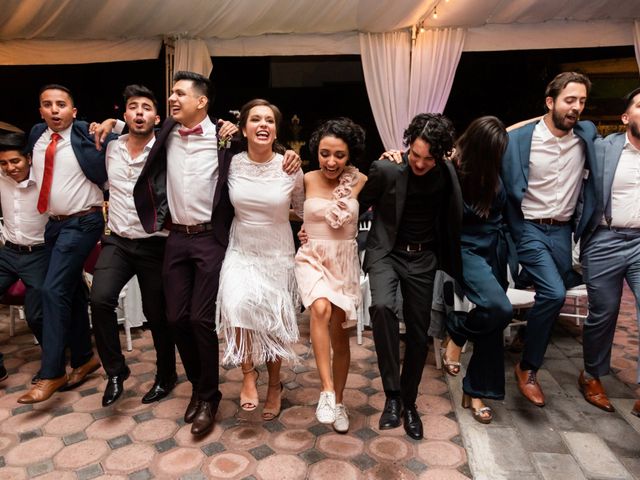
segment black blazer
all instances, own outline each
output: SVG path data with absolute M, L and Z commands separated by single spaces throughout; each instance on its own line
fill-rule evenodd
M 166 141 L 177 122 L 172 119 L 167 119 L 156 136 L 156 140 L 150 152 L 146 162 L 134 188 L 134 198 L 136 209 L 144 229 L 150 234 L 169 226 L 171 221 L 167 197 L 167 156 Z M 214 227 L 213 231 L 219 243 L 226 247 L 228 243 L 229 231 L 234 214 L 234 210 L 229 198 L 228 185 L 227 181 L 231 159 L 238 150 L 237 142 L 232 142 L 232 148 L 217 149 L 219 166 L 217 185 L 214 195 L 211 221 Z M 218 123 L 213 118 L 213 124 Z
M 368 175 L 368 179 L 359 195 L 360 213 L 364 212 L 372 205 L 374 216 L 367 239 L 366 252 L 363 268 L 366 271 L 376 262 L 388 255 L 395 245 L 406 198 L 410 168 L 406 152 L 401 165 L 387 160 L 379 160 L 372 163 Z M 437 218 L 436 233 L 439 268 L 458 281 L 462 282 L 462 266 L 460 250 L 460 231 L 462 219 L 463 203 L 459 184 L 453 164 L 449 161 L 444 161 L 448 196 L 440 207 Z

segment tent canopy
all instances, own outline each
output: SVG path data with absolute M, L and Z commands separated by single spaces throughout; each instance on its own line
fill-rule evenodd
M 640 17 L 640 0 L 633 0 L 298 0 L 5 0 L 0 11 L 0 65 L 28 64 L 79 63 L 156 58 L 165 37 L 202 39 L 212 56 L 342 54 L 360 54 L 359 33 L 406 30 L 421 25 L 427 28 L 464 27 L 467 33 L 463 49 L 467 51 L 629 45 L 633 44 L 633 22 Z

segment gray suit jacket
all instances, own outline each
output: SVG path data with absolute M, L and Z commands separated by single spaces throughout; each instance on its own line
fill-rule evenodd
M 589 220 L 582 238 L 582 246 L 586 245 L 599 224 L 604 214 L 608 204 L 611 200 L 612 186 L 619 160 L 625 143 L 626 133 L 616 133 L 610 135 L 603 139 L 597 139 L 595 142 L 595 157 L 591 171 L 594 182 L 594 192 L 589 192 L 585 191 L 585 203 L 588 199 L 587 194 L 593 196 L 592 202 L 595 206 Z

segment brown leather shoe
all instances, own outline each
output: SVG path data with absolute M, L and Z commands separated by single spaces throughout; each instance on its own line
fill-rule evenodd
M 214 419 L 217 412 L 213 408 L 213 402 L 201 400 L 199 403 L 198 410 L 193 420 L 191 431 L 192 435 L 203 435 L 209 432 L 214 427 Z
M 635 402 L 634 406 L 631 411 L 631 414 L 636 415 L 634 416 L 640 417 L 640 400 L 639 400 Z
M 184 419 L 185 423 L 192 423 L 197 413 L 199 405 L 198 394 L 194 391 L 192 394 L 191 398 L 184 415 Z
M 599 379 L 595 378 L 587 380 L 584 376 L 584 371 L 581 371 L 578 381 L 579 387 L 586 401 L 603 410 L 609 412 L 615 411 L 615 409 L 610 402 L 602 385 Z
M 519 362 L 515 366 L 515 375 L 519 389 L 523 396 L 537 406 L 541 407 L 545 405 L 545 398 L 541 388 L 537 380 L 536 372 L 532 370 L 521 370 Z
M 48 399 L 57 391 L 67 384 L 67 376 L 66 374 L 60 377 L 52 379 L 39 379 L 35 385 L 25 394 L 20 397 L 16 402 L 23 404 L 31 404 L 41 402 Z
M 85 381 L 87 376 L 95 371 L 102 366 L 101 365 L 100 362 L 94 354 L 91 359 L 84 364 L 79 367 L 74 368 L 69 377 L 67 385 L 64 390 L 69 390 L 74 388 L 80 385 Z

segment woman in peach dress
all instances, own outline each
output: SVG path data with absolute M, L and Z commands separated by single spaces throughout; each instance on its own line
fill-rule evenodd
M 348 431 L 349 425 L 348 413 L 343 403 L 343 395 L 350 363 L 349 336 L 347 328 L 356 322 L 356 311 L 360 303 L 359 275 L 360 271 L 356 239 L 359 204 L 356 198 L 367 178 L 350 164 L 364 154 L 365 133 L 361 127 L 345 117 L 325 122 L 311 135 L 310 146 L 311 154 L 317 158 L 321 169 L 305 174 L 304 229 L 308 239 L 300 248 L 295 259 L 295 273 L 302 302 L 311 312 L 311 338 L 322 387 L 315 417 L 322 423 L 331 424 L 337 432 L 344 433 Z M 330 357 L 333 349 L 333 363 Z

